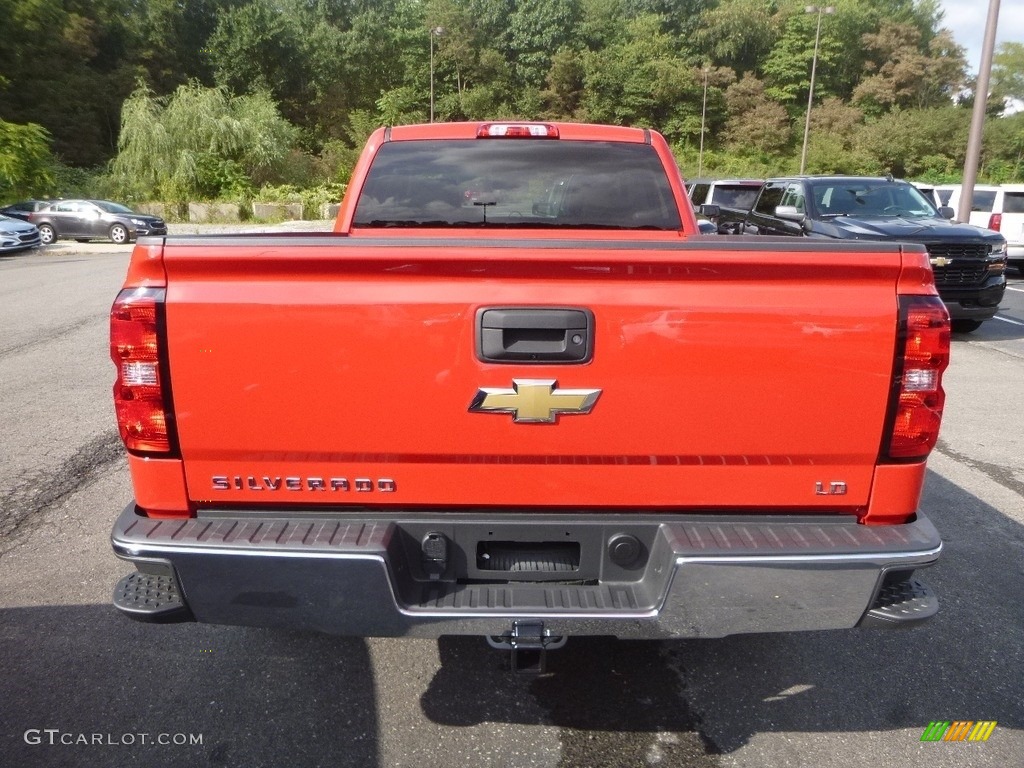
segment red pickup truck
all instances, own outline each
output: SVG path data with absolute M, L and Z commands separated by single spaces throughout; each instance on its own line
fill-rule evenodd
M 544 651 L 579 633 L 641 638 L 717 637 L 737 633 L 906 625 L 935 613 L 937 598 L 913 575 L 940 557 L 941 537 L 918 507 L 928 454 L 938 437 L 950 328 L 923 245 L 700 236 L 669 146 L 656 131 L 580 124 L 466 123 L 394 127 L 376 131 L 361 156 L 332 233 L 141 238 L 111 316 L 111 353 L 118 371 L 113 395 L 136 496 L 112 529 L 113 551 L 138 566 L 115 589 L 115 605 L 133 618 L 301 628 L 359 636 L 481 635 L 515 653 Z

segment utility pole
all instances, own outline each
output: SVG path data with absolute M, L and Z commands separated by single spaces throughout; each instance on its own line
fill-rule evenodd
M 430 29 L 430 111 L 429 122 L 434 123 L 435 106 L 434 89 L 434 43 L 435 37 L 440 37 L 445 31 L 443 27 L 438 26 Z
M 973 200 L 974 187 L 976 182 L 982 142 L 990 78 L 1000 4 L 1000 0 L 989 0 L 989 8 L 984 37 L 981 63 L 979 69 L 976 87 L 962 182 L 962 188 L 956 220 L 969 223 Z
M 805 171 L 811 112 L 814 92 L 817 60 L 819 47 L 822 18 L 823 14 L 830 15 L 835 12 L 835 7 L 831 6 L 824 7 L 818 6 L 805 6 L 805 13 L 817 13 L 817 23 L 810 80 L 810 84 L 804 131 L 799 174 L 803 175 Z
M 704 142 L 706 115 L 707 92 L 708 86 L 709 67 L 706 64 L 703 69 L 703 95 L 700 140 L 698 171 L 697 177 L 700 178 L 702 175 L 702 163 L 704 147 Z

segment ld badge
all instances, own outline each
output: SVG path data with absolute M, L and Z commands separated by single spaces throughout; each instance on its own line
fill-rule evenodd
M 477 413 L 508 413 L 513 415 L 513 421 L 517 423 L 555 423 L 560 415 L 578 415 L 590 413 L 600 394 L 601 389 L 558 389 L 556 380 L 514 379 L 512 389 L 494 388 L 480 388 L 470 404 L 469 411 Z

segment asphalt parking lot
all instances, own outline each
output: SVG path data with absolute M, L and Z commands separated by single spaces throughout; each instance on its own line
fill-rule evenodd
M 1014 274 L 999 316 L 974 334 L 956 336 L 946 383 L 947 408 L 939 447 L 931 458 L 923 505 L 944 537 L 945 556 L 925 577 L 941 596 L 941 613 L 923 627 L 897 632 L 862 631 L 740 636 L 711 641 L 627 643 L 600 638 L 573 639 L 550 659 L 550 674 L 537 678 L 510 675 L 503 657 L 477 638 L 362 640 L 248 628 L 131 623 L 109 606 L 112 585 L 132 568 L 112 556 L 109 528 L 132 494 L 109 399 L 114 370 L 106 350 L 107 312 L 125 274 L 130 246 L 63 243 L 30 254 L 0 258 L 0 751 L 0 763 L 13 766 L 624 766 L 1007 766 L 1024 764 L 1024 408 L 1024 280 Z M 997 721 L 993 735 L 984 743 L 925 743 L 919 737 L 936 720 Z M 330 229 L 329 222 L 250 226 L 249 231 Z

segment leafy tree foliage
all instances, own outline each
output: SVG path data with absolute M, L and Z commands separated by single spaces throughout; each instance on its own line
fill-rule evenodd
M 0 199 L 12 199 L 42 195 L 49 192 L 53 181 L 51 170 L 53 160 L 49 148 L 50 137 L 43 127 L 34 124 L 20 125 L 9 123 L 0 119 Z
M 666 133 L 685 167 L 746 174 L 793 171 L 800 153 L 817 17 L 798 0 L 400 0 L 0 0 L 4 31 L 0 45 L 0 118 L 16 126 L 41 126 L 57 159 L 77 169 L 98 169 L 115 157 L 113 177 L 134 195 L 224 194 L 268 182 L 296 184 L 332 173 L 343 179 L 371 125 L 427 120 L 432 81 L 438 120 L 521 118 L 586 120 L 649 125 Z M 963 154 L 966 119 L 971 99 L 962 49 L 943 26 L 939 0 L 846 0 L 822 20 L 808 158 L 811 171 L 955 175 Z M 981 173 L 1022 180 L 1021 118 L 998 116 L 1008 99 L 1024 98 L 1024 45 L 1009 42 L 996 55 Z M 167 168 L 143 167 L 146 150 L 159 151 Z M 222 121 L 214 123 L 183 115 L 203 107 Z M 60 172 L 52 177 L 66 184 L 86 176 Z M 705 155 L 698 159 L 703 114 Z
M 885 22 L 878 33 L 866 34 L 863 38 L 864 47 L 872 54 L 866 66 L 869 75 L 854 91 L 854 101 L 879 113 L 883 108 L 936 107 L 951 100 L 958 88 L 964 83 L 966 66 L 962 48 L 955 44 L 947 32 L 941 33 L 933 37 L 922 51 L 920 31 L 911 24 L 897 24 Z
M 762 0 L 723 0 L 725 1 L 704 11 L 701 17 L 701 23 L 695 33 L 698 48 L 713 61 L 731 66 L 738 72 L 758 72 L 760 67 L 782 33 L 784 21 L 773 5 Z
M 1006 42 L 1001 44 L 995 54 L 992 72 L 991 87 L 992 92 L 997 98 L 1015 100 L 1024 103 L 1024 44 L 1016 42 Z
M 809 90 L 817 16 L 801 12 L 791 15 L 785 25 L 785 29 L 765 59 L 762 69 L 769 86 L 767 92 L 772 99 L 784 105 L 805 104 Z M 827 72 L 833 63 L 841 59 L 843 51 L 839 41 L 830 31 L 831 24 L 823 20 L 818 52 L 818 67 L 822 73 Z M 816 95 L 820 97 L 829 95 L 828 79 L 823 77 L 816 81 Z
M 880 163 L 882 170 L 899 177 L 915 178 L 943 170 L 946 166 L 938 160 L 937 148 L 947 148 L 949 158 L 956 167 L 963 168 L 970 117 L 969 111 L 950 106 L 924 110 L 895 110 L 867 124 L 856 133 L 855 145 L 860 152 L 871 155 Z
M 121 128 L 119 152 L 112 166 L 112 173 L 129 199 L 187 200 L 191 197 L 214 198 L 226 193 L 236 195 L 248 193 L 250 184 L 276 180 L 275 167 L 286 157 L 297 137 L 296 129 L 281 117 L 273 100 L 265 93 L 234 97 L 224 88 L 206 88 L 193 83 L 181 86 L 169 97 L 157 97 L 144 87 L 137 89 L 125 103 Z
M 783 106 L 768 97 L 763 82 L 748 74 L 727 89 L 726 96 L 729 118 L 724 133 L 732 149 L 739 153 L 750 152 L 767 154 L 776 152 L 788 145 L 790 138 L 790 121 Z
M 193 79 L 208 85 L 212 84 L 213 68 L 212 48 L 208 44 L 211 31 L 216 27 L 218 9 L 231 6 L 227 2 L 212 0 L 149 0 L 133 4 L 125 22 L 128 33 L 133 36 L 138 48 L 136 63 L 143 68 L 150 86 L 158 93 L 170 93 L 178 86 Z
M 598 122 L 657 125 L 669 136 L 678 136 L 686 116 L 696 110 L 699 116 L 698 86 L 692 68 L 675 52 L 671 36 L 661 31 L 661 17 L 647 14 L 628 21 L 622 39 L 602 51 L 588 52 L 584 59 L 584 88 L 583 109 L 587 119 Z

